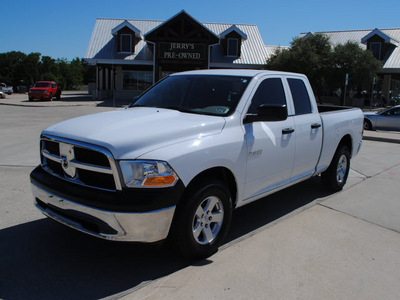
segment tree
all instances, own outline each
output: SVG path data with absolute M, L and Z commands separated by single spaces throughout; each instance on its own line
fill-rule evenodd
M 88 82 L 89 78 L 93 77 L 93 67 L 85 65 L 83 59 L 77 58 L 74 59 L 70 62 L 65 59 L 54 59 L 48 56 L 43 56 L 39 53 L 31 53 L 27 55 L 21 52 L 13 51 L 5 53 L 0 53 L 0 82 L 4 82 L 9 85 L 13 85 L 16 89 L 19 85 L 30 86 L 34 84 L 37 80 L 55 81 L 65 89 L 74 89 L 83 84 Z
M 326 85 L 327 75 L 331 66 L 331 60 L 332 48 L 329 41 L 329 38 L 321 34 L 315 34 L 304 38 L 298 38 L 294 39 L 289 49 L 281 49 L 267 61 L 266 69 L 302 73 L 307 75 L 312 86 L 318 97 L 322 91 L 323 87 Z
M 316 95 L 319 100 L 324 90 L 331 89 L 344 88 L 346 74 L 349 74 L 349 84 L 348 89 L 359 90 L 364 87 L 368 87 L 371 82 L 373 77 L 381 70 L 381 63 L 373 56 L 372 52 L 362 49 L 357 43 L 349 42 L 343 45 L 337 45 L 334 49 L 330 44 L 328 36 L 320 34 L 315 34 L 302 38 L 298 38 L 294 39 L 289 49 L 280 50 L 267 61 L 266 69 L 271 69 L 303 73 L 308 77 Z M 344 94 L 342 93 L 341 98 L 343 103 Z
M 348 90 L 355 90 L 360 91 L 365 87 L 369 87 L 374 77 L 380 72 L 382 65 L 374 56 L 371 51 L 363 50 L 356 42 L 348 42 L 345 44 L 341 44 L 336 46 L 332 54 L 332 68 L 330 75 L 329 83 L 331 88 L 337 88 L 339 87 L 344 88 L 346 73 L 349 77 L 348 86 Z

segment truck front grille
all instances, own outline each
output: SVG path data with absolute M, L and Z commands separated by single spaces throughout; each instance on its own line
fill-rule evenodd
M 48 172 L 60 178 L 77 184 L 100 189 L 109 190 L 121 190 L 121 184 L 116 165 L 111 152 L 104 148 L 92 145 L 51 136 L 43 135 L 41 138 L 41 159 L 42 167 Z

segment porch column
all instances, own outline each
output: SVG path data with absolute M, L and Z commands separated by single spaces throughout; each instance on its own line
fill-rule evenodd
M 382 94 L 385 98 L 387 102 L 388 103 L 390 99 L 389 98 L 390 91 L 391 87 L 391 77 L 393 77 L 389 74 L 385 74 L 387 75 L 384 75 L 382 86 Z

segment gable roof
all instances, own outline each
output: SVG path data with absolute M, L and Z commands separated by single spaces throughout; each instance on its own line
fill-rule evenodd
M 135 47 L 135 53 L 129 55 L 116 52 L 117 46 L 112 34 L 112 30 L 120 25 L 121 23 L 128 22 L 140 32 L 144 36 L 166 22 L 162 21 L 146 20 L 131 20 L 119 19 L 97 18 L 84 59 L 91 60 L 118 60 L 118 63 L 141 64 L 152 64 L 153 55 L 144 39 L 141 39 Z M 224 67 L 228 64 L 243 65 L 265 65 L 268 55 L 263 41 L 256 25 L 235 25 L 237 28 L 247 36 L 247 40 L 242 40 L 241 51 L 241 57 L 235 58 L 224 56 L 222 46 L 219 44 L 211 46 L 211 66 L 219 66 Z M 199 23 L 204 27 L 218 37 L 222 33 L 232 27 L 235 24 L 207 23 Z
M 247 35 L 242 31 L 235 25 L 230 26 L 228 29 L 223 32 L 219 34 L 220 38 L 222 38 L 222 39 L 226 37 L 226 35 L 230 34 L 231 32 L 235 32 L 239 34 L 242 38 L 242 39 L 246 40 L 247 39 Z
M 146 37 L 149 36 L 166 25 L 174 20 L 174 19 L 183 15 L 190 19 L 193 22 L 198 24 L 209 34 L 217 39 L 219 38 L 211 31 L 205 26 L 194 18 L 184 10 L 182 10 L 182 11 L 170 18 L 166 21 L 162 23 L 145 34 Z
M 317 32 L 325 35 L 330 38 L 331 45 L 335 46 L 339 44 L 344 44 L 349 41 L 355 42 L 363 49 L 367 49 L 365 44 L 362 42 L 364 38 L 373 36 L 373 35 L 377 34 L 377 29 L 367 29 L 365 30 L 357 30 L 339 31 Z M 400 47 L 392 43 L 395 47 L 389 58 L 385 61 L 383 68 L 383 72 L 400 72 Z M 392 42 L 396 41 L 400 41 L 400 28 L 393 28 L 391 29 L 378 29 L 380 33 L 388 37 L 390 37 Z M 307 33 L 301 33 L 298 38 L 302 38 L 311 33 L 309 32 Z
M 399 41 L 382 32 L 382 31 L 376 28 L 377 29 L 375 29 L 367 35 L 361 39 L 361 43 L 366 44 L 368 40 L 372 37 L 376 35 L 382 38 L 386 43 L 391 44 L 395 46 L 399 46 Z
M 114 37 L 122 28 L 126 27 L 128 28 L 135 33 L 135 37 L 136 36 L 139 38 L 141 38 L 141 33 L 139 29 L 138 29 L 126 20 L 125 21 L 121 23 L 118 26 L 114 27 L 111 31 L 111 33 Z

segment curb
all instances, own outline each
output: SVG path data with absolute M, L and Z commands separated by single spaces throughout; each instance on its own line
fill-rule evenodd
M 367 136 L 363 136 L 363 140 L 375 141 L 382 142 L 393 143 L 400 144 L 400 140 L 399 139 L 395 139 L 380 137 Z

